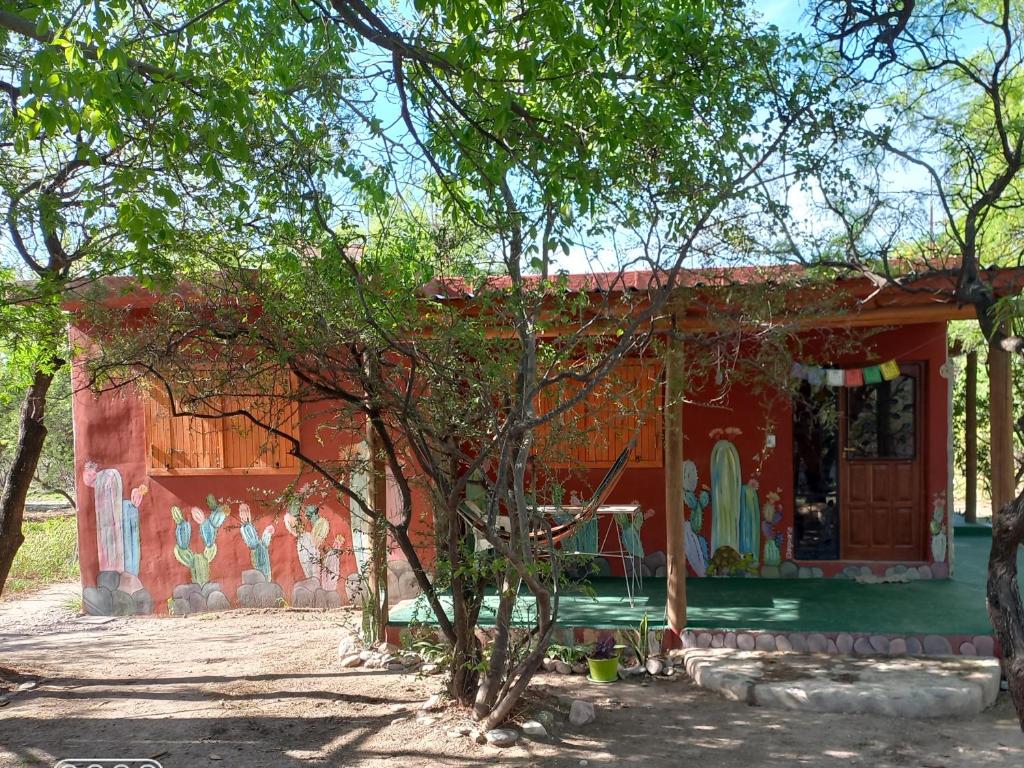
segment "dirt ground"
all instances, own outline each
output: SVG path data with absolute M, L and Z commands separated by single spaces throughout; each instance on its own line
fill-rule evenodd
M 766 710 L 729 702 L 684 680 L 591 685 L 581 678 L 547 675 L 537 678 L 537 691 L 589 699 L 598 705 L 597 722 L 573 729 L 561 714 L 555 736 L 543 742 L 524 741 L 508 749 L 479 745 L 449 732 L 466 722 L 452 709 L 429 715 L 432 720 L 416 719 L 416 707 L 441 686 L 438 679 L 380 671 L 338 669 L 335 652 L 341 630 L 355 621 L 354 613 L 235 612 L 188 618 L 135 618 L 98 623 L 71 618 L 63 608 L 70 588 L 65 585 L 34 599 L 0 604 L 0 666 L 39 676 L 37 687 L 19 691 L 15 679 L 0 712 L 0 766 L 54 765 L 62 757 L 156 758 L 167 768 L 206 766 L 466 766 L 743 766 L 920 766 L 938 768 L 1024 765 L 1024 741 L 1004 693 L 995 708 L 970 721 L 905 721 L 867 716 L 809 715 Z

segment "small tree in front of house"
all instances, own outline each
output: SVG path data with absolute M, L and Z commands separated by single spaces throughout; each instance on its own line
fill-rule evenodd
M 535 507 L 549 490 L 543 430 L 573 431 L 572 411 L 593 393 L 614 385 L 614 369 L 624 357 L 658 351 L 651 344 L 690 297 L 674 293 L 683 267 L 741 259 L 754 251 L 757 179 L 763 174 L 790 173 L 771 161 L 795 135 L 816 94 L 785 72 L 782 44 L 774 30 L 757 30 L 741 5 L 639 0 L 609 8 L 538 0 L 482 10 L 468 0 L 455 10 L 357 7 L 338 2 L 326 20 L 366 43 L 359 56 L 374 96 L 396 100 L 401 120 L 385 129 L 369 120 L 386 162 L 344 166 L 345 183 L 316 167 L 282 205 L 271 242 L 227 231 L 180 295 L 153 308 L 141 323 L 100 311 L 89 320 L 99 345 L 92 371 L 165 388 L 174 413 L 240 415 L 282 437 L 302 464 L 371 525 L 370 609 L 383 621 L 382 544 L 388 536 L 406 557 L 454 657 L 450 693 L 490 728 L 509 717 L 542 658 L 557 619 L 560 571 L 547 520 Z M 308 418 L 349 445 L 365 440 L 367 448 L 324 458 L 283 429 L 274 409 L 248 405 L 268 396 L 283 410 L 299 402 Z M 415 495 L 428 497 L 434 518 L 430 535 L 439 561 L 434 581 L 424 568 L 413 533 Z M 601 254 L 613 259 L 613 272 L 594 278 L 593 291 L 569 285 L 556 269 L 556 254 L 582 254 L 588 270 L 598 271 Z M 493 642 L 485 655 L 475 632 L 488 583 L 499 589 Z M 523 588 L 536 605 L 530 627 L 513 627 L 512 610 Z M 392 475 L 400 502 L 389 518 L 382 508 L 384 474 Z M 649 283 L 628 286 L 622 276 L 629 269 L 649 270 Z M 435 200 L 439 227 L 414 222 Z M 471 484 L 482 491 L 475 512 L 463 502 Z M 721 301 L 740 316 L 740 302 L 725 289 Z M 477 540 L 487 541 L 491 554 L 476 556 Z M 451 615 L 441 603 L 442 591 L 451 592 Z M 371 211 L 369 225 L 352 211 Z M 751 316 L 771 314 L 769 301 Z M 403 200 L 397 220 L 390 201 Z M 709 82 L 708 71 L 730 73 Z

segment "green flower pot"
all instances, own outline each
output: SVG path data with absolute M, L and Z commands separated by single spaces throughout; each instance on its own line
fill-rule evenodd
M 610 683 L 617 680 L 618 663 L 619 663 L 618 657 L 614 657 L 610 659 L 600 659 L 588 658 L 590 677 L 591 681 L 602 683 Z

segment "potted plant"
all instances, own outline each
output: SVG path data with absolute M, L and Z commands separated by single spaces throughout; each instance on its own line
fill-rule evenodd
M 611 634 L 598 640 L 594 647 L 587 656 L 590 680 L 600 683 L 610 683 L 617 680 L 619 657 L 619 651 Z

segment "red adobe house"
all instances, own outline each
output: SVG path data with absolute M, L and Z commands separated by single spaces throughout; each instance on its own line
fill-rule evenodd
M 640 569 L 648 579 L 664 579 L 685 552 L 688 577 L 851 578 L 945 579 L 953 567 L 950 503 L 952 468 L 950 421 L 951 387 L 946 322 L 970 317 L 972 310 L 952 303 L 948 284 L 937 279 L 931 291 L 876 290 L 865 281 L 844 280 L 829 287 L 844 298 L 830 316 L 802 320 L 794 331 L 806 355 L 823 329 L 841 329 L 856 342 L 835 360 L 796 360 L 793 388 L 769 397 L 734 385 L 725 403 L 713 401 L 718 381 L 691 383 L 684 406 L 640 426 L 637 449 L 608 502 L 638 502 L 645 515 L 636 521 Z M 130 392 L 96 394 L 79 389 L 73 401 L 81 565 L 86 610 L 96 614 L 186 613 L 246 606 L 295 605 L 328 608 L 351 601 L 357 588 L 364 525 L 334 501 L 302 510 L 274 508 L 273 496 L 302 471 L 290 455 L 228 419 L 216 422 L 169 417 L 161 402 Z M 590 485 L 596 485 L 632 434 L 610 428 L 600 449 L 580 452 Z M 394 603 L 417 592 L 411 572 L 398 553 L 390 561 L 390 597 Z M 674 316 L 677 327 L 700 329 L 706 320 L 702 306 L 692 302 Z M 312 453 L 359 450 L 359 446 L 318 445 L 312 425 L 301 421 L 301 437 Z M 683 461 L 666 463 L 668 438 L 681 420 Z M 999 293 L 1018 292 L 1024 275 L 1010 269 L 997 275 Z M 590 290 L 592 276 L 569 281 L 578 290 Z M 639 272 L 627 276 L 630 285 L 651 279 Z M 691 288 L 707 276 L 693 273 L 685 278 Z M 664 387 L 664 377 L 653 376 L 653 386 Z M 601 404 L 590 413 L 600 424 Z

